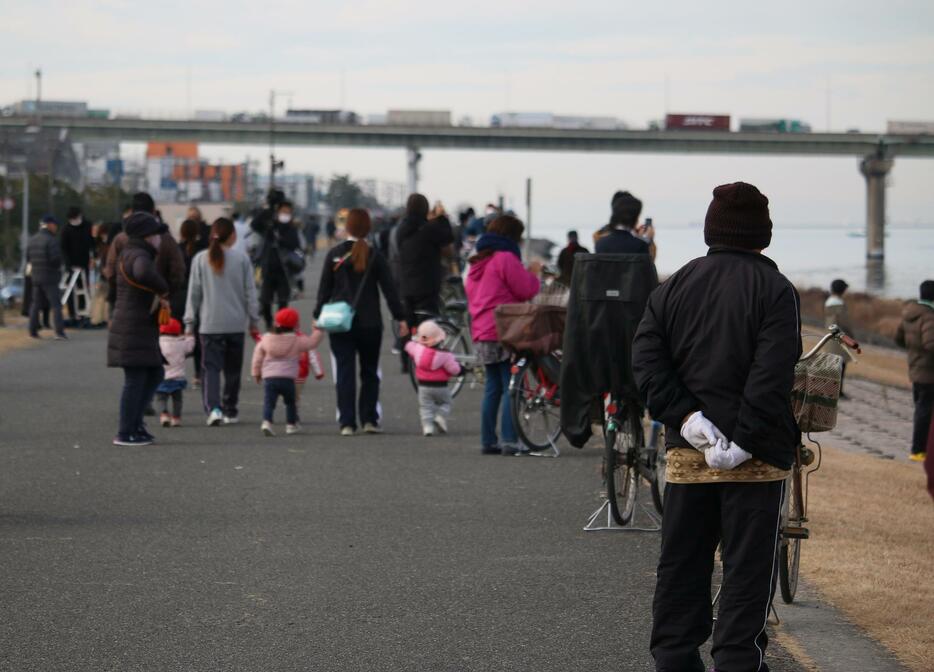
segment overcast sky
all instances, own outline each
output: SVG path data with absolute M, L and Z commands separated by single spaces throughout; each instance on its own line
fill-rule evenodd
M 270 88 L 291 92 L 294 107 L 343 107 L 365 114 L 393 108 L 451 109 L 456 119 L 470 115 L 478 124 L 503 109 L 617 116 L 638 128 L 669 111 L 801 118 L 818 130 L 831 129 L 883 130 L 888 119 L 934 119 L 934 3 L 900 1 L 668 2 L 512 0 L 441 3 L 435 1 L 279 2 L 53 2 L 0 0 L 0 104 L 34 95 L 31 71 L 42 66 L 44 99 L 87 100 L 92 106 L 163 114 L 191 109 L 260 110 L 266 107 Z M 701 221 L 714 184 L 742 179 L 756 183 L 771 199 L 776 224 L 859 224 L 864 218 L 864 188 L 855 158 L 778 158 L 620 154 L 513 154 L 432 150 L 424 152 L 422 191 L 453 206 L 466 200 L 480 206 L 501 190 L 521 210 L 523 179 L 532 175 L 535 185 L 534 222 L 551 230 L 592 227 L 606 220 L 611 192 L 625 187 L 642 197 L 659 226 Z M 284 150 L 288 170 L 404 180 L 403 151 L 304 148 Z M 934 160 L 899 160 L 893 170 L 888 213 L 893 222 L 934 223 Z M 262 157 L 265 148 L 202 147 L 208 158 L 241 160 L 246 153 Z

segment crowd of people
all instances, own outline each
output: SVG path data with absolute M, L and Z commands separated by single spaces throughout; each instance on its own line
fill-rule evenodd
M 107 364 L 125 372 L 115 445 L 141 446 L 155 441 L 145 423 L 146 410 L 157 400 L 163 427 L 182 423 L 187 357 L 195 359 L 193 386 L 200 388 L 207 426 L 237 424 L 247 334 L 255 341 L 249 372 L 265 389 L 261 433 L 275 437 L 274 412 L 280 397 L 285 405 L 286 435 L 300 432 L 299 390 L 326 336 L 334 364 L 338 433 L 343 436 L 381 433 L 380 358 L 384 336 L 383 303 L 393 319 L 393 336 L 417 382 L 420 426 L 425 437 L 448 432 L 452 408 L 448 382 L 462 367 L 443 347 L 444 333 L 431 317 L 442 313 L 441 294 L 446 275 L 463 275 L 474 349 L 486 372 L 479 433 L 482 455 L 514 455 L 522 452 L 507 404 L 511 354 L 498 338 L 494 314 L 499 305 L 527 302 L 541 291 L 542 262 L 522 259 L 523 222 L 491 205 L 482 216 L 466 210 L 454 225 L 440 204 L 430 207 L 426 196 L 412 193 L 396 222 L 375 224 L 366 209 L 349 210 L 341 239 L 326 252 L 306 335 L 292 300 L 302 288 L 306 254 L 313 253 L 318 241 L 303 239 L 292 205 L 276 190 L 249 224 L 221 217 L 209 225 L 193 207 L 174 238 L 146 193 L 135 194 L 122 222 L 103 238 L 90 229 L 79 234 L 80 212 L 70 211 L 69 235 L 56 239 L 58 222 L 47 217 L 27 248 L 33 288 L 29 333 L 37 334 L 43 305 L 52 307 L 56 336 L 65 338 L 58 287 L 62 265 L 85 267 L 99 258 L 110 307 Z M 715 188 L 703 229 L 708 254 L 689 263 L 651 293 L 632 345 L 632 371 L 641 403 L 668 428 L 669 469 L 651 645 L 658 669 L 704 670 L 697 648 L 714 632 L 713 657 L 719 669 L 761 669 L 766 644 L 765 623 L 774 588 L 779 518 L 786 480 L 800 436 L 789 401 L 802 341 L 798 292 L 764 253 L 773 239 L 768 199 L 755 186 L 740 182 Z M 897 341 L 908 349 L 916 407 L 912 459 L 923 459 L 932 438 L 931 413 L 934 402 L 934 280 L 922 283 L 919 299 L 906 306 Z M 626 190 L 611 197 L 609 221 L 592 236 L 596 256 L 634 255 L 655 260 L 654 226 L 641 219 L 642 202 Z M 571 284 L 578 255 L 590 253 L 573 230 L 557 261 L 557 282 Z M 724 559 L 724 588 L 715 630 L 710 613 L 710 579 L 718 544 Z M 826 307 L 828 321 L 848 330 L 845 281 L 834 281 Z

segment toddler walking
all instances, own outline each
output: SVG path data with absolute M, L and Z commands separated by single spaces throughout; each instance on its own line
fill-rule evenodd
M 421 421 L 424 437 L 433 436 L 436 429 L 442 433 L 447 433 L 448 429 L 447 420 L 451 410 L 452 398 L 448 383 L 451 378 L 462 374 L 462 368 L 452 353 L 438 348 L 445 338 L 445 331 L 435 322 L 430 320 L 420 323 L 414 339 L 406 343 L 405 349 L 413 361 L 418 388 L 418 395 Z
M 164 370 L 164 378 L 157 388 L 156 395 L 161 408 L 160 423 L 163 427 L 177 427 L 181 425 L 182 405 L 182 394 L 187 385 L 187 381 L 185 377 L 185 359 L 194 351 L 195 341 L 193 336 L 183 336 L 181 323 L 173 317 L 167 324 L 160 327 L 160 349 L 165 360 Z M 169 401 L 170 397 L 172 404 L 171 415 L 169 411 Z
M 316 331 L 310 336 L 300 335 L 295 332 L 300 320 L 298 312 L 291 308 L 282 308 L 276 314 L 274 320 L 274 330 L 263 335 L 255 347 L 252 359 L 252 374 L 256 382 L 264 384 L 264 406 L 261 430 L 266 437 L 275 436 L 273 425 L 274 412 L 279 397 L 282 397 L 286 410 L 286 434 L 295 434 L 299 432 L 296 398 L 296 379 L 299 374 L 299 360 L 302 353 L 315 349 L 322 338 L 322 332 Z

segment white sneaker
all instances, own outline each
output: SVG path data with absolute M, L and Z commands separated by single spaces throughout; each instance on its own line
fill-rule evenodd
M 219 426 L 222 422 L 224 417 L 222 411 L 218 408 L 214 408 L 210 413 L 206 421 L 206 425 L 214 427 Z
M 343 426 L 340 431 L 340 435 L 344 437 L 352 437 L 355 435 L 355 431 L 353 427 L 349 426 Z
M 440 415 L 435 415 L 434 422 L 436 426 L 440 431 L 440 432 L 445 434 L 448 433 L 448 427 L 446 419 Z
M 276 436 L 274 431 L 272 423 L 264 420 L 261 424 L 261 431 L 265 436 L 270 437 Z
M 432 427 L 427 426 L 423 427 L 423 436 L 428 437 L 430 437 L 434 435 L 434 428 Z
M 238 416 L 229 416 L 223 415 L 223 425 L 234 425 L 239 424 L 240 421 Z
M 286 434 L 291 435 L 298 434 L 301 430 L 301 426 L 297 424 L 286 424 Z

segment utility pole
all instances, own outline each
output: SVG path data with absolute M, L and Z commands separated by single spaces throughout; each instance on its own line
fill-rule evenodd
M 273 189 L 275 185 L 275 176 L 276 170 L 284 167 L 284 160 L 277 161 L 275 157 L 275 118 L 274 113 L 276 96 L 293 95 L 289 92 L 270 90 L 269 104 L 270 114 L 269 112 L 270 122 L 270 179 L 269 188 Z

